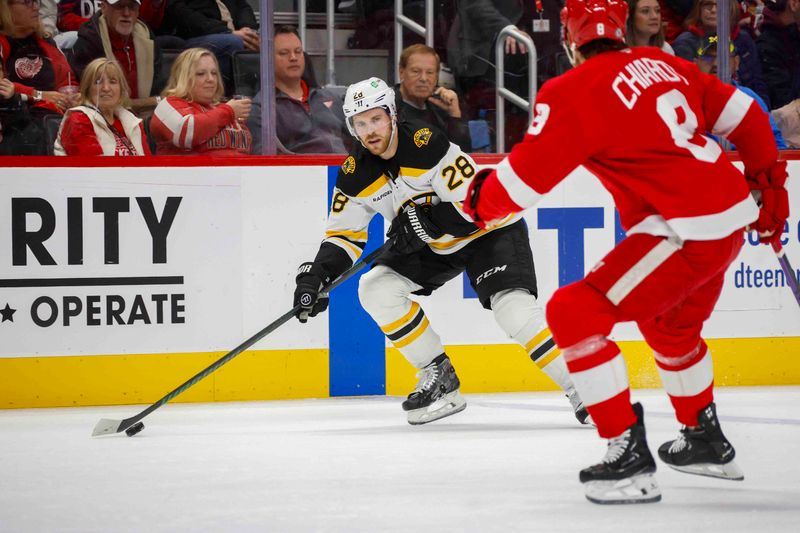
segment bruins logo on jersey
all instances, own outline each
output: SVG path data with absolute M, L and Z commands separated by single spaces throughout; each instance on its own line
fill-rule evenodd
M 356 167 L 356 162 L 354 156 L 349 156 L 344 162 L 341 167 L 345 174 L 354 174 Z
M 425 145 L 427 145 L 432 135 L 431 129 L 427 128 L 423 128 L 415 132 L 413 139 L 416 146 L 420 148 Z

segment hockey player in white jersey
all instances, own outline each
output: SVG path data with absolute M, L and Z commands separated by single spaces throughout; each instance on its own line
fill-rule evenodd
M 366 243 L 368 224 L 376 212 L 392 223 L 387 236 L 394 240 L 389 251 L 375 261 L 373 269 L 360 279 L 359 300 L 392 343 L 418 371 L 419 384 L 403 403 L 410 424 L 424 424 L 461 411 L 467 404 L 459 392 L 460 382 L 439 338 L 412 294 L 428 295 L 448 281 L 466 271 L 483 307 L 492 310 L 499 326 L 530 355 L 534 362 L 567 393 L 579 422 L 587 423 L 587 413 L 571 382 L 565 364 L 545 323 L 544 314 L 537 302 L 537 286 L 527 228 L 520 215 L 511 215 L 488 231 L 478 228 L 459 207 L 476 172 L 473 160 L 436 128 L 422 122 L 397 122 L 394 91 L 381 79 L 371 78 L 348 87 L 343 107 L 350 133 L 360 141 L 341 166 L 332 198 L 325 237 L 313 262 L 304 263 L 299 269 L 293 305 L 302 307 L 297 317 L 303 322 L 328 308 L 328 296 L 320 293 L 321 286 L 341 274 L 359 258 Z

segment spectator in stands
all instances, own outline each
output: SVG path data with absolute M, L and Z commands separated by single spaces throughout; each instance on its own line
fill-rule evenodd
M 779 108 L 800 97 L 800 0 L 765 0 L 764 18 L 757 44 L 762 63 L 766 83 L 769 89 L 770 103 L 773 109 Z
M 779 108 L 772 111 L 771 115 L 780 129 L 784 139 L 788 148 L 793 149 L 800 149 L 800 97 Z
M 101 12 L 101 0 L 58 0 L 58 28 L 63 31 L 77 31 L 81 25 L 87 22 L 97 13 Z M 146 23 L 152 29 L 160 23 L 164 15 L 168 0 L 141 0 L 141 6 L 139 16 L 140 20 Z
M 130 90 L 131 105 L 134 112 L 153 111 L 159 100 L 158 95 L 164 85 L 164 81 L 161 77 L 162 54 L 155 42 L 153 32 L 139 18 L 140 0 L 101 0 L 101 12 L 97 13 L 79 29 L 77 41 L 73 48 L 72 59 L 76 72 L 81 76 L 86 66 L 93 60 L 100 57 L 117 60 L 122 67 Z
M 440 58 L 433 48 L 420 44 L 414 44 L 403 50 L 399 60 L 399 73 L 400 83 L 395 86 L 396 104 L 400 120 L 419 120 L 432 124 L 448 134 L 449 140 L 459 145 L 463 151 L 467 152 L 471 150 L 469 127 L 462 114 L 459 98 L 455 91 L 437 86 L 440 68 Z
M 495 44 L 500 30 L 510 25 L 531 36 L 537 51 L 537 78 L 534 82 L 540 84 L 561 72 L 558 59 L 563 56 L 560 33 L 560 20 L 561 0 L 520 1 L 516 0 L 460 0 L 457 4 L 457 12 L 447 40 L 448 51 L 447 63 L 456 76 L 458 89 L 465 99 L 466 106 L 474 118 L 495 107 Z M 504 44 L 505 87 L 522 98 L 529 98 L 529 82 L 527 49 L 513 37 L 506 37 Z M 527 111 L 512 105 L 506 107 L 506 144 L 510 145 L 519 141 L 527 128 L 529 120 Z
M 276 94 L 275 100 L 276 112 L 276 131 L 278 139 L 285 149 L 293 153 L 347 153 L 343 138 L 346 132 L 341 98 L 326 90 L 309 84 L 303 77 L 306 67 L 302 44 L 295 28 L 291 26 L 280 26 L 274 32 L 274 63 Z M 255 135 L 260 134 L 260 113 L 252 114 L 251 130 L 259 129 Z M 260 103 L 260 93 L 256 98 Z
M 715 34 L 703 38 L 695 60 L 700 70 L 706 73 L 717 75 L 718 38 Z M 740 91 L 746 94 L 755 100 L 765 113 L 769 114 L 769 109 L 763 100 L 752 89 L 739 85 L 733 76 L 731 83 Z M 785 143 L 781 132 L 771 114 L 769 119 L 778 149 L 786 149 L 787 145 Z M 740 59 L 734 44 L 731 41 L 729 54 L 730 62 L 730 70 L 733 74 L 737 71 Z
M 658 0 L 661 7 L 661 14 L 664 25 L 665 38 L 668 43 L 672 43 L 676 39 L 678 35 L 684 31 L 684 22 L 691 10 L 695 0 Z
M 733 0 L 726 0 L 729 6 L 731 25 L 730 38 L 738 51 L 740 58 L 739 69 L 736 74 L 740 84 L 754 90 L 763 100 L 769 104 L 769 95 L 767 86 L 763 78 L 761 64 L 755 43 L 748 32 L 742 31 L 738 23 L 742 14 L 739 4 Z M 680 34 L 672 44 L 675 54 L 690 61 L 694 60 L 704 37 L 717 34 L 717 25 L 716 0 L 695 0 L 692 10 L 685 20 L 686 31 Z
M 45 153 L 41 141 L 44 136 L 43 122 L 46 115 L 52 114 L 61 115 L 65 109 L 73 106 L 77 100 L 77 80 L 63 54 L 52 42 L 44 38 L 45 32 L 39 19 L 38 0 L 0 0 L 0 61 L 7 80 L 13 83 L 14 91 L 25 105 L 13 125 L 4 124 L 5 146 L 15 146 L 13 153 L 34 155 Z
M 181 53 L 173 64 L 168 84 L 163 93 L 164 98 L 155 109 L 151 125 L 151 133 L 156 140 L 157 154 L 230 156 L 250 154 L 253 139 L 246 125 L 251 109 L 251 101 L 247 99 L 230 100 L 221 104 L 224 87 L 215 55 L 207 49 L 191 48 Z
M 225 82 L 232 87 L 232 67 L 231 56 L 236 52 L 247 50 L 258 52 L 260 48 L 259 28 L 253 10 L 246 0 L 171 0 L 170 16 L 174 23 L 176 35 L 186 40 L 188 47 L 205 47 L 212 51 L 217 57 Z
M 62 50 L 71 48 L 77 37 L 77 32 L 74 31 L 62 32 L 57 28 L 58 12 L 57 0 L 39 0 L 39 12 L 41 21 L 46 35 L 54 40 L 58 47 Z
M 138 156 L 151 155 L 142 121 L 124 107 L 128 102 L 129 89 L 122 69 L 115 59 L 97 58 L 86 67 L 80 86 L 81 104 L 67 111 L 55 143 L 54 155 L 111 156 Z
M 627 0 L 629 7 L 629 15 L 627 21 L 626 43 L 631 47 L 640 46 L 652 46 L 657 47 L 670 54 L 674 54 L 672 48 L 665 40 L 664 26 L 662 22 L 661 9 L 658 0 Z

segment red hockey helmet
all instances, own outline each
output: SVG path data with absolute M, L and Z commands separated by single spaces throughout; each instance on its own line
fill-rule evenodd
M 561 23 L 565 32 L 564 39 L 565 46 L 573 49 L 578 48 L 593 40 L 602 39 L 608 39 L 621 42 L 625 42 L 626 21 L 628 13 L 628 3 L 624 0 L 567 0 L 565 6 L 561 12 Z

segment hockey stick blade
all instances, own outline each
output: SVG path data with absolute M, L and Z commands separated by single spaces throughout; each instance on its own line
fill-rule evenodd
M 302 307 L 298 304 L 267 326 L 243 342 L 238 346 L 151 405 L 139 413 L 123 420 L 101 419 L 96 425 L 91 436 L 112 435 L 126 430 L 166 403 L 184 392 L 198 382 L 206 377 L 290 320 Z M 365 257 L 360 261 L 355 263 L 335 280 L 320 289 L 320 293 L 328 293 L 356 274 L 373 261 L 391 246 L 392 241 L 388 241 Z
M 120 427 L 123 421 L 119 420 L 105 419 L 106 418 L 99 420 L 94 429 L 92 435 L 93 437 L 98 436 L 112 434 L 116 433 L 121 431 Z
M 800 285 L 796 276 L 796 272 L 791 265 L 781 244 L 777 241 L 773 241 L 772 246 L 787 280 L 787 283 L 797 302 L 800 306 Z

